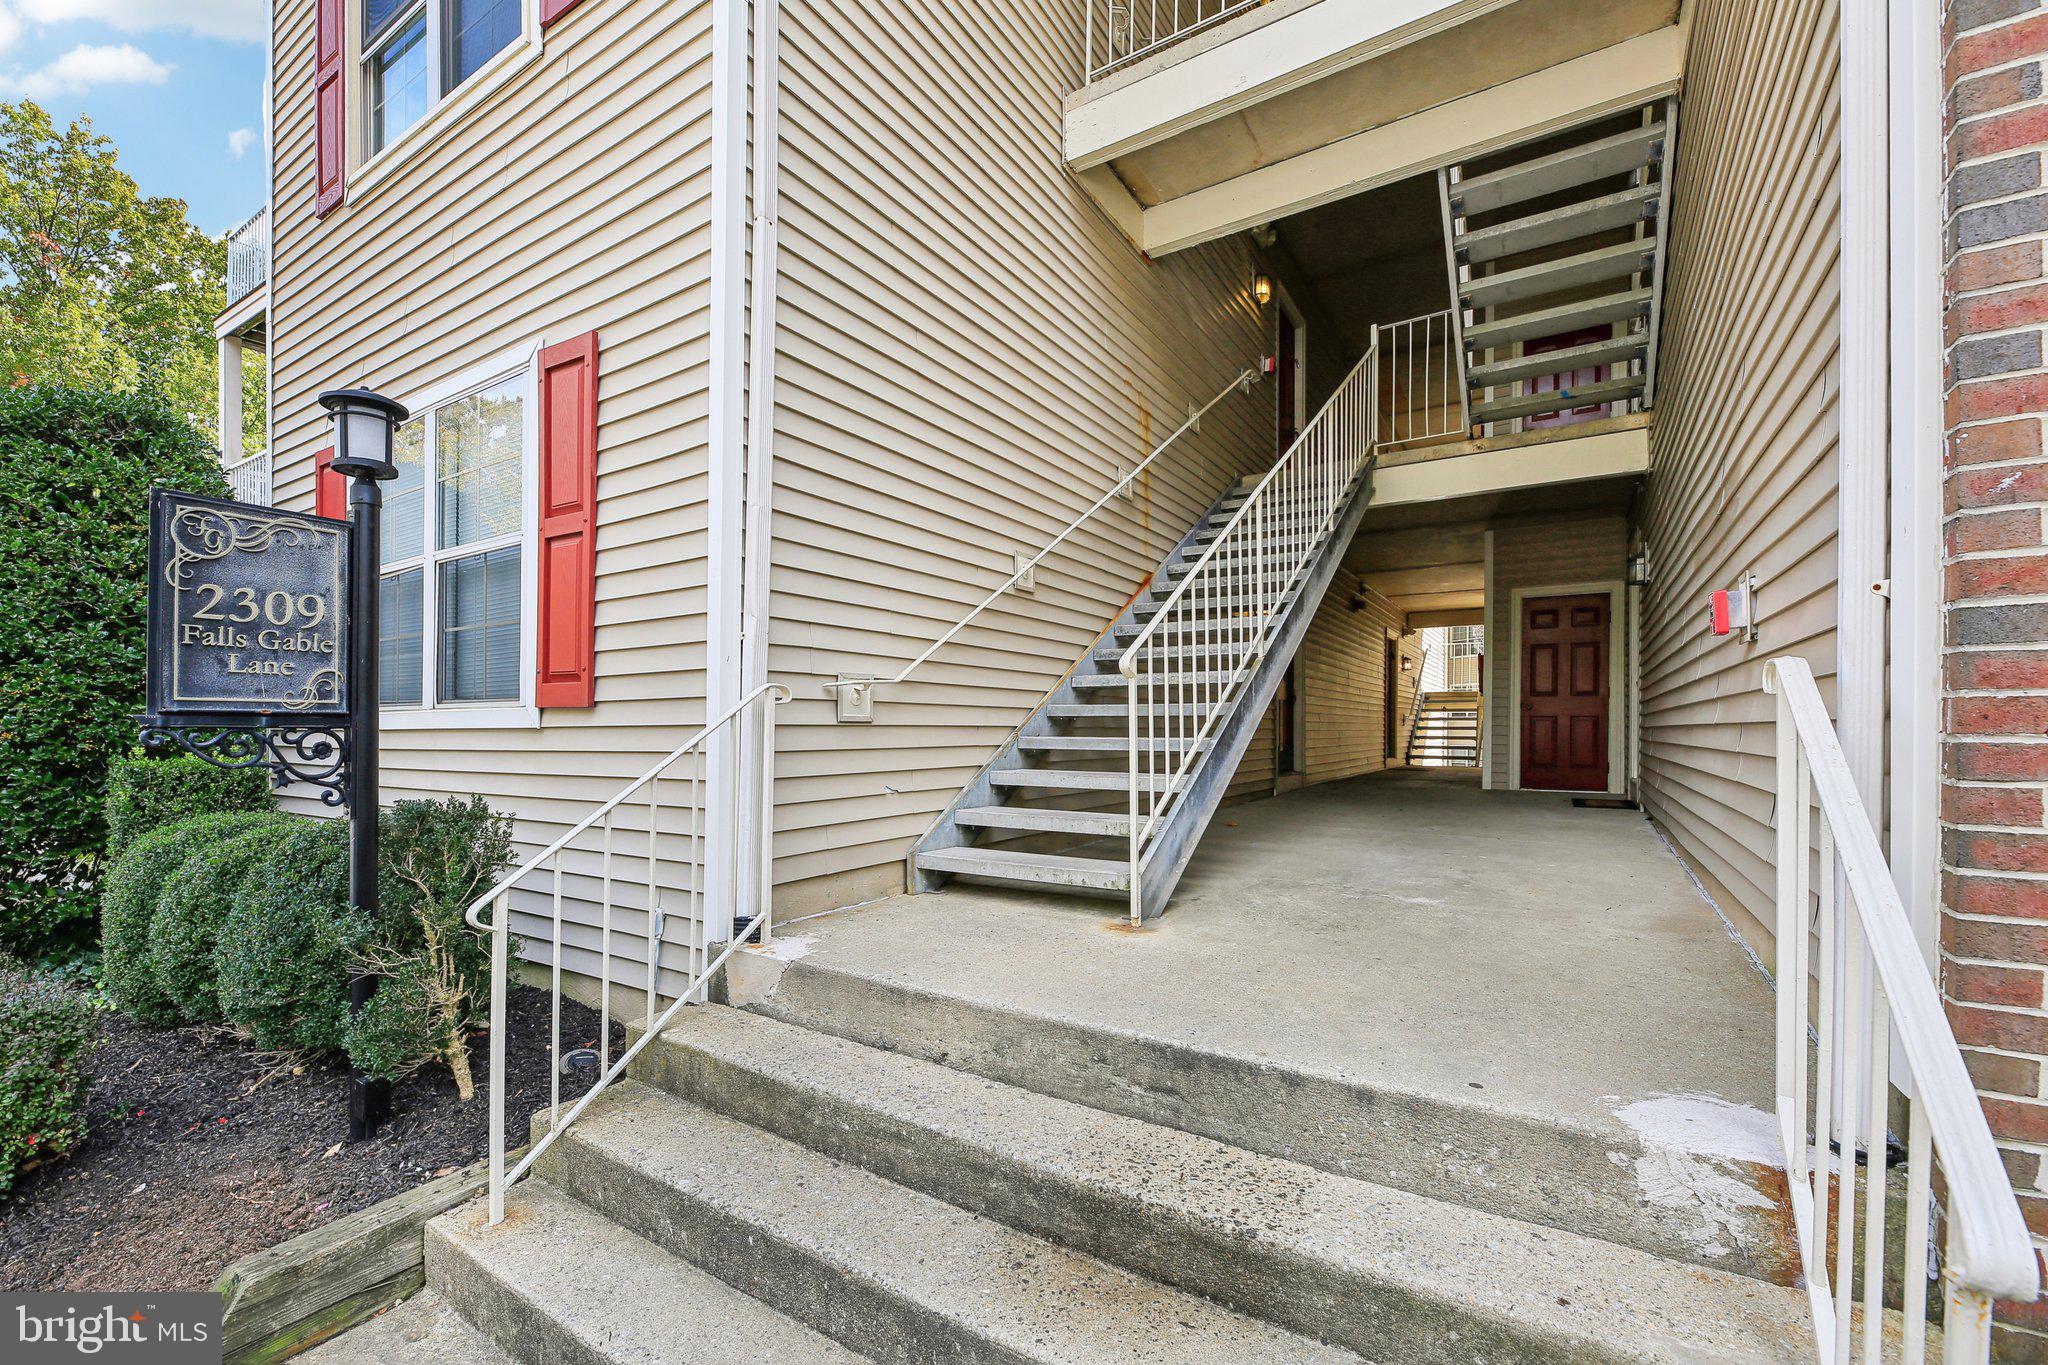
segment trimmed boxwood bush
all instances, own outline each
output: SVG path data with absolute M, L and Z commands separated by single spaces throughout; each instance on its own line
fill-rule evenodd
M 156 994 L 181 1023 L 217 1023 L 223 1020 L 215 961 L 218 935 L 247 876 L 301 817 L 270 811 L 251 817 L 251 825 L 193 853 L 177 870 L 158 899 L 147 937 L 146 967 L 153 980 Z
M 143 710 L 148 490 L 154 484 L 221 496 L 228 492 L 216 453 L 196 426 L 151 397 L 32 385 L 0 388 L 0 600 L 8 605 L 0 615 L 0 944 L 25 955 L 54 954 L 89 943 L 104 839 L 103 800 L 109 763 L 135 744 L 134 715 Z
M 97 1022 L 87 997 L 50 977 L 29 972 L 11 960 L 0 959 L 0 1194 L 7 1193 L 24 1164 L 72 1152 L 85 1137 L 84 1096 L 87 1080 L 83 1065 L 99 1036 Z
M 491 887 L 511 857 L 511 824 L 479 798 L 399 802 L 380 822 L 380 925 L 364 957 L 384 979 L 361 1016 L 351 1021 L 344 1039 L 352 1063 L 375 1077 L 398 1078 L 437 1060 L 449 1066 L 463 1100 L 474 1094 L 467 1053 L 469 1036 L 479 1022 L 488 980 L 488 942 L 463 919 L 468 905 Z
M 228 812 L 191 817 L 146 833 L 130 844 L 108 870 L 102 909 L 102 973 L 106 989 L 119 1007 L 140 1021 L 163 1024 L 178 1022 L 179 1014 L 172 1001 L 160 991 L 149 962 L 150 934 L 160 897 L 178 879 L 186 861 L 269 820 L 268 814 L 256 812 Z
M 218 937 L 215 955 L 222 1014 L 267 1048 L 325 1051 L 341 1048 L 347 1017 L 347 978 L 367 950 L 372 932 L 347 906 L 347 825 L 343 820 L 321 819 L 292 824 L 246 872 Z
M 267 770 L 262 768 L 222 769 L 192 754 L 153 756 L 137 753 L 114 760 L 109 772 L 106 801 L 107 851 L 109 859 L 117 858 L 136 837 L 167 824 L 196 815 L 228 811 L 254 811 L 271 809 Z

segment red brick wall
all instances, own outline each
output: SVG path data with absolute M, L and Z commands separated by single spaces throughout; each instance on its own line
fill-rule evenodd
M 2048 304 L 2043 242 L 2048 236 L 2048 193 L 2043 190 L 2043 149 L 2048 146 L 2048 99 L 2044 99 L 2044 56 L 2048 56 L 2048 0 L 1950 0 L 1946 17 L 1947 162 L 1945 640 L 1943 975 L 1954 1025 L 2032 1228 L 2048 1239 L 2048 1100 L 2044 1100 L 2043 1066 L 2048 1054 L 2048 823 L 2043 823 L 2048 770 L 2048 461 L 2043 458 L 2042 414 L 2048 411 L 2048 372 L 2042 351 Z M 2002 1307 L 1997 1355 L 2003 1359 L 2048 1361 L 2048 1313 L 2039 1305 Z

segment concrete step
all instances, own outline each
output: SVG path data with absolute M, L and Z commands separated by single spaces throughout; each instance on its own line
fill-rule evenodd
M 506 1354 L 521 1361 L 590 1365 L 722 1365 L 726 1362 L 758 1362 L 762 1365 L 856 1365 L 862 1358 L 544 1182 L 528 1180 L 507 1193 L 507 1219 L 496 1228 L 487 1227 L 487 1206 L 481 1199 L 436 1218 L 426 1226 L 427 1281 Z
M 541 1173 L 605 1216 L 774 1308 L 874 1358 L 894 1361 L 1045 1362 L 1103 1365 L 1119 1362 L 1351 1362 L 1359 1358 L 1158 1284 L 1094 1258 L 997 1223 L 643 1084 L 625 1081 L 604 1094 L 537 1164 Z
M 695 1103 L 937 1199 L 1299 1332 L 1383 1359 L 1420 1362 L 1488 1360 L 1770 1361 L 1792 1358 L 1807 1308 L 1802 1293 L 1584 1238 L 1534 1227 L 1088 1108 L 736 1010 L 714 1007 L 695 1012 L 641 1055 L 637 1077 Z
M 1468 1207 L 1776 1283 L 1790 1283 L 1797 1270 L 1768 1191 L 1783 1173 L 1649 1145 L 1631 1132 L 1566 1125 L 1549 1113 L 1501 1105 L 1451 1076 L 1436 1088 L 1389 1087 L 1368 1068 L 1338 1072 L 1304 1070 L 1247 1037 L 1237 1048 L 1192 1047 L 1172 1034 L 1012 1006 L 998 991 L 971 995 L 912 986 L 901 971 L 837 966 L 816 952 L 784 970 L 774 994 L 754 1007 L 775 1018 L 1081 1105 Z M 1417 1039 L 1427 1039 L 1427 1022 L 1417 1022 Z M 1020 959 L 1018 972 L 1038 970 Z
M 955 823 L 976 828 L 989 828 L 1108 837 L 1128 838 L 1130 826 L 1128 813 L 1065 810 L 1040 807 L 1007 806 L 962 807 L 953 813 Z
M 1106 771 L 1048 768 L 1015 768 L 998 770 L 989 774 L 989 779 L 996 787 L 1058 789 L 1129 792 L 1132 779 L 1126 769 Z M 1166 776 L 1141 773 L 1138 779 L 1140 791 L 1166 791 Z
M 295 1357 L 305 1365 L 514 1365 L 514 1359 L 477 1329 L 437 1291 L 427 1288 L 389 1310 L 351 1328 Z
M 982 883 L 1076 891 L 1129 892 L 1128 863 L 1100 859 L 984 848 L 958 847 L 917 853 L 916 862 L 921 870 L 944 873 Z

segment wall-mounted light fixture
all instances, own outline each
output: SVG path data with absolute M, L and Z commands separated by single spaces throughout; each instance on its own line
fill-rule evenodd
M 1633 552 L 1627 560 L 1626 579 L 1628 586 L 1637 587 L 1647 587 L 1650 583 L 1650 567 L 1647 546 Z
M 1269 303 L 1273 296 L 1274 288 L 1272 278 L 1264 273 L 1255 276 L 1252 287 L 1253 296 L 1259 305 L 1263 307 Z

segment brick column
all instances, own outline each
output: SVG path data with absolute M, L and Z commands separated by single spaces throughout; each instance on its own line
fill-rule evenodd
M 2040 0 L 1951 0 L 1944 22 L 1947 180 L 1944 733 L 1942 968 L 1952 1021 L 2036 1238 L 2048 1237 L 2048 1094 L 2042 1085 L 2048 1049 L 2048 824 L 2044 824 L 2044 790 L 2048 784 L 2048 464 L 2043 457 L 2042 415 L 2048 408 L 2042 329 L 2048 318 L 2043 240 L 2048 234 L 2048 193 L 2043 192 L 2042 148 L 2048 145 L 2048 102 L 2043 99 L 2043 56 L 2048 53 L 2048 4 Z M 1996 1354 L 2000 1359 L 2048 1361 L 2048 1311 L 2041 1305 L 2003 1305 Z

